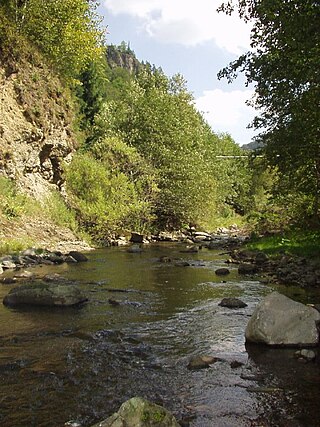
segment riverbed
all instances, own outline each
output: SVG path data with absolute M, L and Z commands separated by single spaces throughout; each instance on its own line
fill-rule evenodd
M 93 251 L 87 254 L 89 261 L 85 263 L 35 267 L 30 270 L 38 276 L 57 273 L 75 282 L 87 294 L 89 301 L 81 307 L 60 309 L 35 308 L 13 309 L 0 305 L 0 425 L 4 427 L 61 427 L 69 425 L 86 427 L 109 416 L 126 400 L 134 396 L 141 396 L 160 404 L 172 411 L 181 424 L 197 427 L 285 426 L 320 427 L 320 369 L 317 363 L 300 363 L 294 357 L 294 349 L 269 349 L 257 346 L 246 347 L 244 337 L 245 327 L 257 303 L 275 288 L 261 283 L 256 277 L 239 277 L 236 265 L 230 265 L 230 275 L 223 277 L 215 275 L 216 268 L 223 267 L 229 255 L 203 248 L 197 253 L 182 252 L 183 244 L 147 244 L 141 253 L 129 253 L 126 247 L 114 247 Z M 297 288 L 278 287 L 275 289 L 304 303 L 320 303 L 320 295 Z M 192 371 L 187 368 L 189 359 L 197 355 L 210 355 L 221 359 L 206 369 Z M 244 309 L 231 309 L 217 305 L 225 297 L 238 297 L 248 305 Z M 0 299 L 15 285 L 0 284 Z M 170 262 L 159 262 L 162 256 L 170 257 Z

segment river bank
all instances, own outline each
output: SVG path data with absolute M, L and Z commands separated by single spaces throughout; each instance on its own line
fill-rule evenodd
M 257 274 L 264 283 L 275 284 L 305 288 L 320 287 L 320 263 L 318 258 L 285 254 L 281 248 L 270 256 L 264 251 L 257 249 L 247 249 L 252 246 L 247 232 L 240 229 L 235 225 L 228 228 L 221 227 L 212 233 L 191 229 L 174 232 L 160 232 L 155 235 L 145 235 L 137 233 L 130 233 L 115 235 L 103 243 L 107 246 L 121 246 L 128 247 L 133 251 L 140 251 L 145 245 L 157 242 L 178 243 L 185 244 L 185 252 L 196 253 L 204 248 L 223 251 L 230 257 L 225 260 L 227 264 L 237 265 L 240 274 L 253 276 Z M 10 246 L 8 246 L 8 253 L 0 256 L 0 274 L 7 270 L 25 268 L 39 264 L 60 264 L 64 262 L 77 262 L 70 256 L 70 252 L 88 252 L 95 249 L 93 244 L 81 239 L 70 229 L 34 218 L 26 222 L 17 223 L 1 219 L 0 224 L 0 238 L 4 239 L 10 236 L 11 240 L 16 241 L 20 240 L 34 242 L 33 247 L 25 251 L 16 251 L 15 255 L 10 255 Z

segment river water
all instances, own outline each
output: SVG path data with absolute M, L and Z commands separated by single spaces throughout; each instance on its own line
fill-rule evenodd
M 255 280 L 238 276 L 236 266 L 231 266 L 231 275 L 222 278 L 215 275 L 215 270 L 223 265 L 227 255 L 205 249 L 196 254 L 182 253 L 183 246 L 176 244 L 147 245 L 142 253 L 128 253 L 126 248 L 108 248 L 88 253 L 89 262 L 75 265 L 45 266 L 31 269 L 38 276 L 56 273 L 73 280 L 88 294 L 89 302 L 82 307 L 63 309 L 11 309 L 0 305 L 0 425 L 4 427 L 62 427 L 68 425 L 87 427 L 111 414 L 126 400 L 134 396 L 141 396 L 163 405 L 173 412 L 182 425 L 199 427 L 286 426 L 320 427 L 320 364 L 298 362 L 293 356 L 295 349 L 269 349 L 256 346 L 245 348 L 244 330 L 254 308 L 261 298 L 274 289 Z M 186 369 L 190 358 L 197 355 L 217 356 L 222 359 L 207 369 L 192 371 Z M 281 288 L 276 289 L 303 302 L 320 303 L 320 295 L 293 288 Z M 249 305 L 243 309 L 229 309 L 218 306 L 222 298 L 231 296 L 238 297 Z M 0 299 L 4 297 L 13 285 L 1 284 Z M 159 263 L 159 257 L 168 255 L 173 261 L 169 263 Z M 191 266 L 181 266 L 177 259 L 187 260 Z M 229 365 L 233 361 L 242 362 L 241 366 L 233 368 Z M 110 299 L 121 304 L 110 304 Z

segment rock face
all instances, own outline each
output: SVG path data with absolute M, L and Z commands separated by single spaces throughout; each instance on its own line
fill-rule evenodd
M 75 285 L 60 283 L 51 284 L 42 282 L 35 284 L 27 284 L 14 288 L 4 297 L 3 304 L 9 306 L 33 305 L 42 306 L 49 306 L 64 307 L 76 305 L 87 301 L 86 297 Z
M 135 54 L 131 51 L 129 47 L 126 46 L 120 49 L 115 46 L 111 45 L 112 46 L 108 46 L 106 56 L 108 64 L 111 68 L 119 67 L 128 70 L 130 74 L 137 74 L 141 67 L 140 63 L 135 56 Z
M 264 299 L 256 308 L 248 323 L 245 334 L 247 342 L 263 343 L 268 345 L 293 346 L 314 346 L 318 344 L 319 340 L 319 334 L 317 326 L 320 321 L 320 313 L 313 308 L 294 301 L 287 297 L 276 292 L 273 292 Z
M 0 60 L 0 86 L 1 90 L 0 125 L 0 174 L 14 180 L 21 189 L 39 200 L 43 200 L 52 189 L 60 189 L 63 184 L 63 164 L 70 162 L 74 149 L 74 141 L 72 137 L 71 123 L 72 109 L 71 105 L 64 94 L 64 90 L 56 77 L 43 64 L 39 66 L 28 63 L 16 63 L 13 69 L 8 70 L 8 65 Z
M 162 407 L 139 397 L 134 397 L 121 405 L 120 410 L 107 419 L 91 427 L 150 427 L 154 426 L 163 427 L 180 427 L 173 415 L 168 411 Z

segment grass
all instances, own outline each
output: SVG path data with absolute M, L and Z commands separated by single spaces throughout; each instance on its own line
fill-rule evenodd
M 300 256 L 308 258 L 320 258 L 320 231 L 308 231 L 296 230 L 294 231 L 290 231 L 280 234 L 259 238 L 252 239 L 251 242 L 246 245 L 248 249 L 260 250 L 270 255 L 276 255 L 280 253 Z
M 34 242 L 30 239 L 27 238 L 23 239 L 12 239 L 9 238 L 5 239 L 1 239 L 0 248 L 0 256 L 9 254 L 13 254 L 18 253 L 23 250 L 34 246 Z

